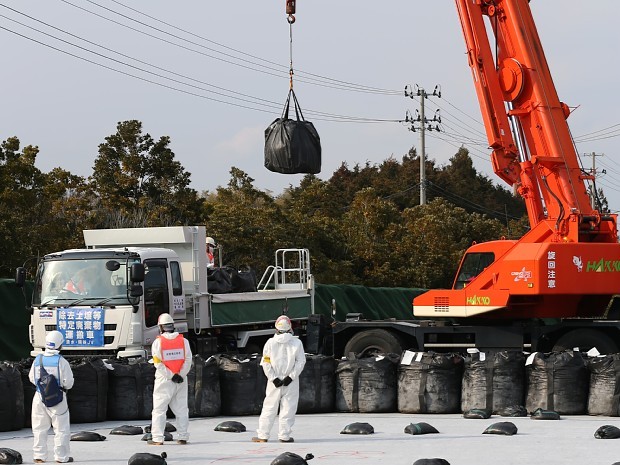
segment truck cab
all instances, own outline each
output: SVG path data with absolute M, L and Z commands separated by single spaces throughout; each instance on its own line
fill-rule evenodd
M 111 248 L 92 250 L 74 249 L 46 255 L 41 261 L 36 274 L 32 300 L 32 313 L 30 329 L 30 341 L 33 347 L 31 355 L 35 356 L 43 351 L 47 332 L 54 330 L 60 330 L 65 337 L 64 350 L 69 355 L 97 354 L 124 357 L 146 356 L 146 349 L 158 334 L 157 319 L 161 313 L 184 314 L 185 308 L 179 259 L 172 250 L 160 248 Z M 187 324 L 180 323 L 179 332 L 187 331 Z
M 44 350 L 45 336 L 49 331 L 58 330 L 65 336 L 65 355 L 98 355 L 124 357 L 146 356 L 158 333 L 157 319 L 163 313 L 169 313 L 174 318 L 176 330 L 187 335 L 194 353 L 205 355 L 225 351 L 260 351 L 264 342 L 274 334 L 274 321 L 282 314 L 287 314 L 302 334 L 310 315 L 314 314 L 314 282 L 310 269 L 310 257 L 307 249 L 280 249 L 275 252 L 274 265 L 269 266 L 251 290 L 217 289 L 209 284 L 214 268 L 207 268 L 206 229 L 202 226 L 84 230 L 85 249 L 74 249 L 48 254 L 41 259 L 36 272 L 31 308 L 32 315 L 29 331 L 33 357 Z M 17 285 L 25 281 L 25 269 L 17 272 Z M 226 274 L 240 271 L 225 266 L 216 271 Z

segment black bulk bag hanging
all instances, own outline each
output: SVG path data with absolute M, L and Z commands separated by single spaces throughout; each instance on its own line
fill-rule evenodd
M 305 121 L 293 89 L 291 87 L 286 101 L 282 117 L 275 120 L 265 131 L 265 167 L 271 171 L 284 174 L 294 174 L 298 173 L 311 174 L 321 173 L 321 153 L 320 138 L 316 130 L 311 122 Z M 293 97 L 296 116 L 296 120 L 288 119 L 291 96 Z

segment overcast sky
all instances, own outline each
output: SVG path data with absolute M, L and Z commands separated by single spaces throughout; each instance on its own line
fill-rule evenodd
M 5 0 L 0 3 L 0 41 L 3 61 L 0 140 L 17 135 L 23 146 L 31 144 L 41 148 L 36 165 L 45 172 L 59 166 L 81 176 L 90 176 L 99 144 L 115 131 L 117 122 L 136 118 L 154 139 L 168 135 L 177 159 L 192 176 L 192 186 L 200 192 L 228 184 L 230 167 L 237 166 L 255 179 L 255 186 L 277 194 L 290 184 L 297 186 L 302 175 L 279 175 L 264 168 L 264 129 L 280 114 L 288 91 L 289 29 L 285 13 L 285 0 L 185 1 L 143 0 Z M 439 84 L 443 98 L 426 99 L 426 117 L 431 117 L 439 106 L 443 132 L 426 133 L 426 154 L 443 166 L 462 144 L 470 149 L 477 169 L 492 176 L 489 153 L 454 2 L 450 0 L 427 2 L 412 0 L 298 0 L 293 35 L 294 88 L 306 119 L 312 121 L 320 135 L 323 154 L 321 178 L 326 179 L 345 161 L 351 168 L 357 163 L 377 164 L 394 155 L 398 160 L 413 146 L 420 148 L 419 132 L 412 132 L 400 120 L 419 109 L 419 100 L 404 97 L 404 85 L 420 86 L 430 93 Z M 617 146 L 620 139 L 618 79 L 620 72 L 618 16 L 620 12 L 619 0 L 599 0 L 594 4 L 580 0 L 532 0 L 531 5 L 560 99 L 576 109 L 569 120 L 579 154 L 596 152 L 596 171 L 607 170 L 598 179 L 614 211 L 620 210 L 620 170 Z M 593 157 L 582 157 L 585 168 L 591 168 Z

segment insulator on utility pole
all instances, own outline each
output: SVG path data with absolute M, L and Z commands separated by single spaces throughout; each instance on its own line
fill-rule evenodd
M 441 130 L 438 124 L 433 127 L 430 123 L 434 122 L 441 123 L 441 117 L 438 109 L 436 110 L 433 118 L 429 119 L 425 118 L 425 109 L 424 102 L 427 98 L 432 96 L 441 98 L 441 93 L 440 86 L 436 85 L 432 94 L 428 94 L 425 90 L 416 84 L 415 93 L 410 85 L 405 85 L 405 97 L 409 97 L 413 99 L 416 96 L 420 97 L 420 110 L 416 119 L 411 119 L 411 114 L 407 110 L 406 122 L 412 122 L 410 130 L 414 132 L 419 129 L 420 133 L 420 205 L 426 205 L 426 197 L 425 146 L 425 130 L 431 131 L 435 130 L 439 132 Z M 420 123 L 417 129 L 414 123 Z

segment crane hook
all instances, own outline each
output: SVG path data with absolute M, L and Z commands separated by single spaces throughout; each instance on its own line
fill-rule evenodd
M 294 15 L 296 11 L 296 0 L 286 0 L 286 8 L 287 20 L 289 24 L 293 24 L 295 22 L 295 18 Z

